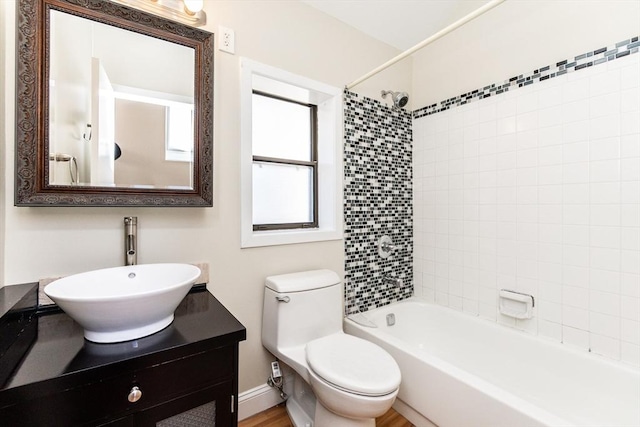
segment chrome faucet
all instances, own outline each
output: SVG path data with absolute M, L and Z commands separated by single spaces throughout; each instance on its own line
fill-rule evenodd
M 386 274 L 385 276 L 384 274 L 382 281 L 384 285 L 392 285 L 398 288 L 402 287 L 403 282 L 401 278 L 394 277 L 390 274 Z
M 390 243 L 391 242 L 382 241 L 380 245 L 381 249 L 386 252 L 390 252 L 394 251 L 397 247 L 397 246 Z
M 137 252 L 136 248 L 137 244 L 137 217 L 124 217 L 124 229 L 125 261 L 125 265 L 137 265 Z
M 385 235 L 379 239 L 378 244 L 378 253 L 383 259 L 391 256 L 393 252 L 400 249 L 400 246 L 393 244 L 392 240 L 389 236 Z

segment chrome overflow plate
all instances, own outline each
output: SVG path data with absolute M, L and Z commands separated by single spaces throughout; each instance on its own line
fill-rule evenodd
M 395 315 L 394 313 L 390 313 L 386 315 L 386 320 L 387 326 L 391 326 L 395 325 L 396 321 Z

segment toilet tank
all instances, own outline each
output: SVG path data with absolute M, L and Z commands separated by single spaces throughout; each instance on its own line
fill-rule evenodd
M 273 353 L 278 354 L 280 349 L 304 345 L 311 340 L 342 331 L 343 309 L 342 301 L 343 293 L 340 279 L 336 273 L 330 270 L 316 270 L 268 277 L 266 280 L 263 307 L 262 344 Z

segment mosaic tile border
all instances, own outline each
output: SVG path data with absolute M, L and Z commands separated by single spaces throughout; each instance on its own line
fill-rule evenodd
M 548 65 L 527 73 L 512 77 L 502 82 L 493 84 L 444 100 L 439 103 L 423 107 L 413 111 L 413 118 L 415 119 L 451 109 L 453 107 L 464 105 L 478 100 L 560 76 L 583 69 L 618 59 L 639 52 L 640 44 L 638 36 L 618 42 L 613 46 L 601 48 L 558 62 L 554 65 Z
M 412 112 L 390 108 L 382 102 L 345 90 L 344 99 L 344 191 L 345 311 L 347 315 L 374 307 L 379 307 L 410 297 L 413 293 L 413 261 L 412 138 Z M 389 235 L 397 247 L 389 258 L 384 259 L 378 255 L 378 240 L 384 235 Z M 403 284 L 399 287 L 383 282 L 382 277 L 387 274 L 402 279 Z

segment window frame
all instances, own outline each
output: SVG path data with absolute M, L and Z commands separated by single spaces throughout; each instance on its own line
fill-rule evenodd
M 245 58 L 240 58 L 240 195 L 240 248 L 247 248 L 337 240 L 343 239 L 343 116 L 343 89 L 323 83 Z M 252 97 L 254 89 L 317 105 L 317 158 L 318 188 L 316 193 L 318 197 L 318 228 L 279 229 L 275 230 L 253 230 L 253 172 L 252 129 Z
M 171 145 L 171 126 L 172 122 L 171 117 L 172 112 L 176 106 L 175 104 L 165 106 L 165 161 L 174 162 L 193 162 L 194 153 L 193 144 L 190 150 L 181 150 L 172 146 Z M 186 138 L 189 141 L 193 140 L 194 124 L 195 126 L 194 117 L 194 110 L 192 105 L 190 109 L 191 115 L 190 135 Z
M 285 165 L 310 167 L 312 171 L 312 189 L 313 193 L 312 204 L 312 209 L 313 220 L 309 222 L 285 223 L 259 224 L 253 223 L 253 231 L 280 230 L 310 228 L 318 228 L 318 145 L 317 141 L 318 135 L 317 110 L 317 106 L 313 104 L 301 102 L 267 92 L 253 89 L 252 94 L 266 97 L 303 106 L 309 108 L 310 132 L 309 138 L 310 148 L 310 160 L 307 161 L 252 155 L 253 163 L 267 163 Z

